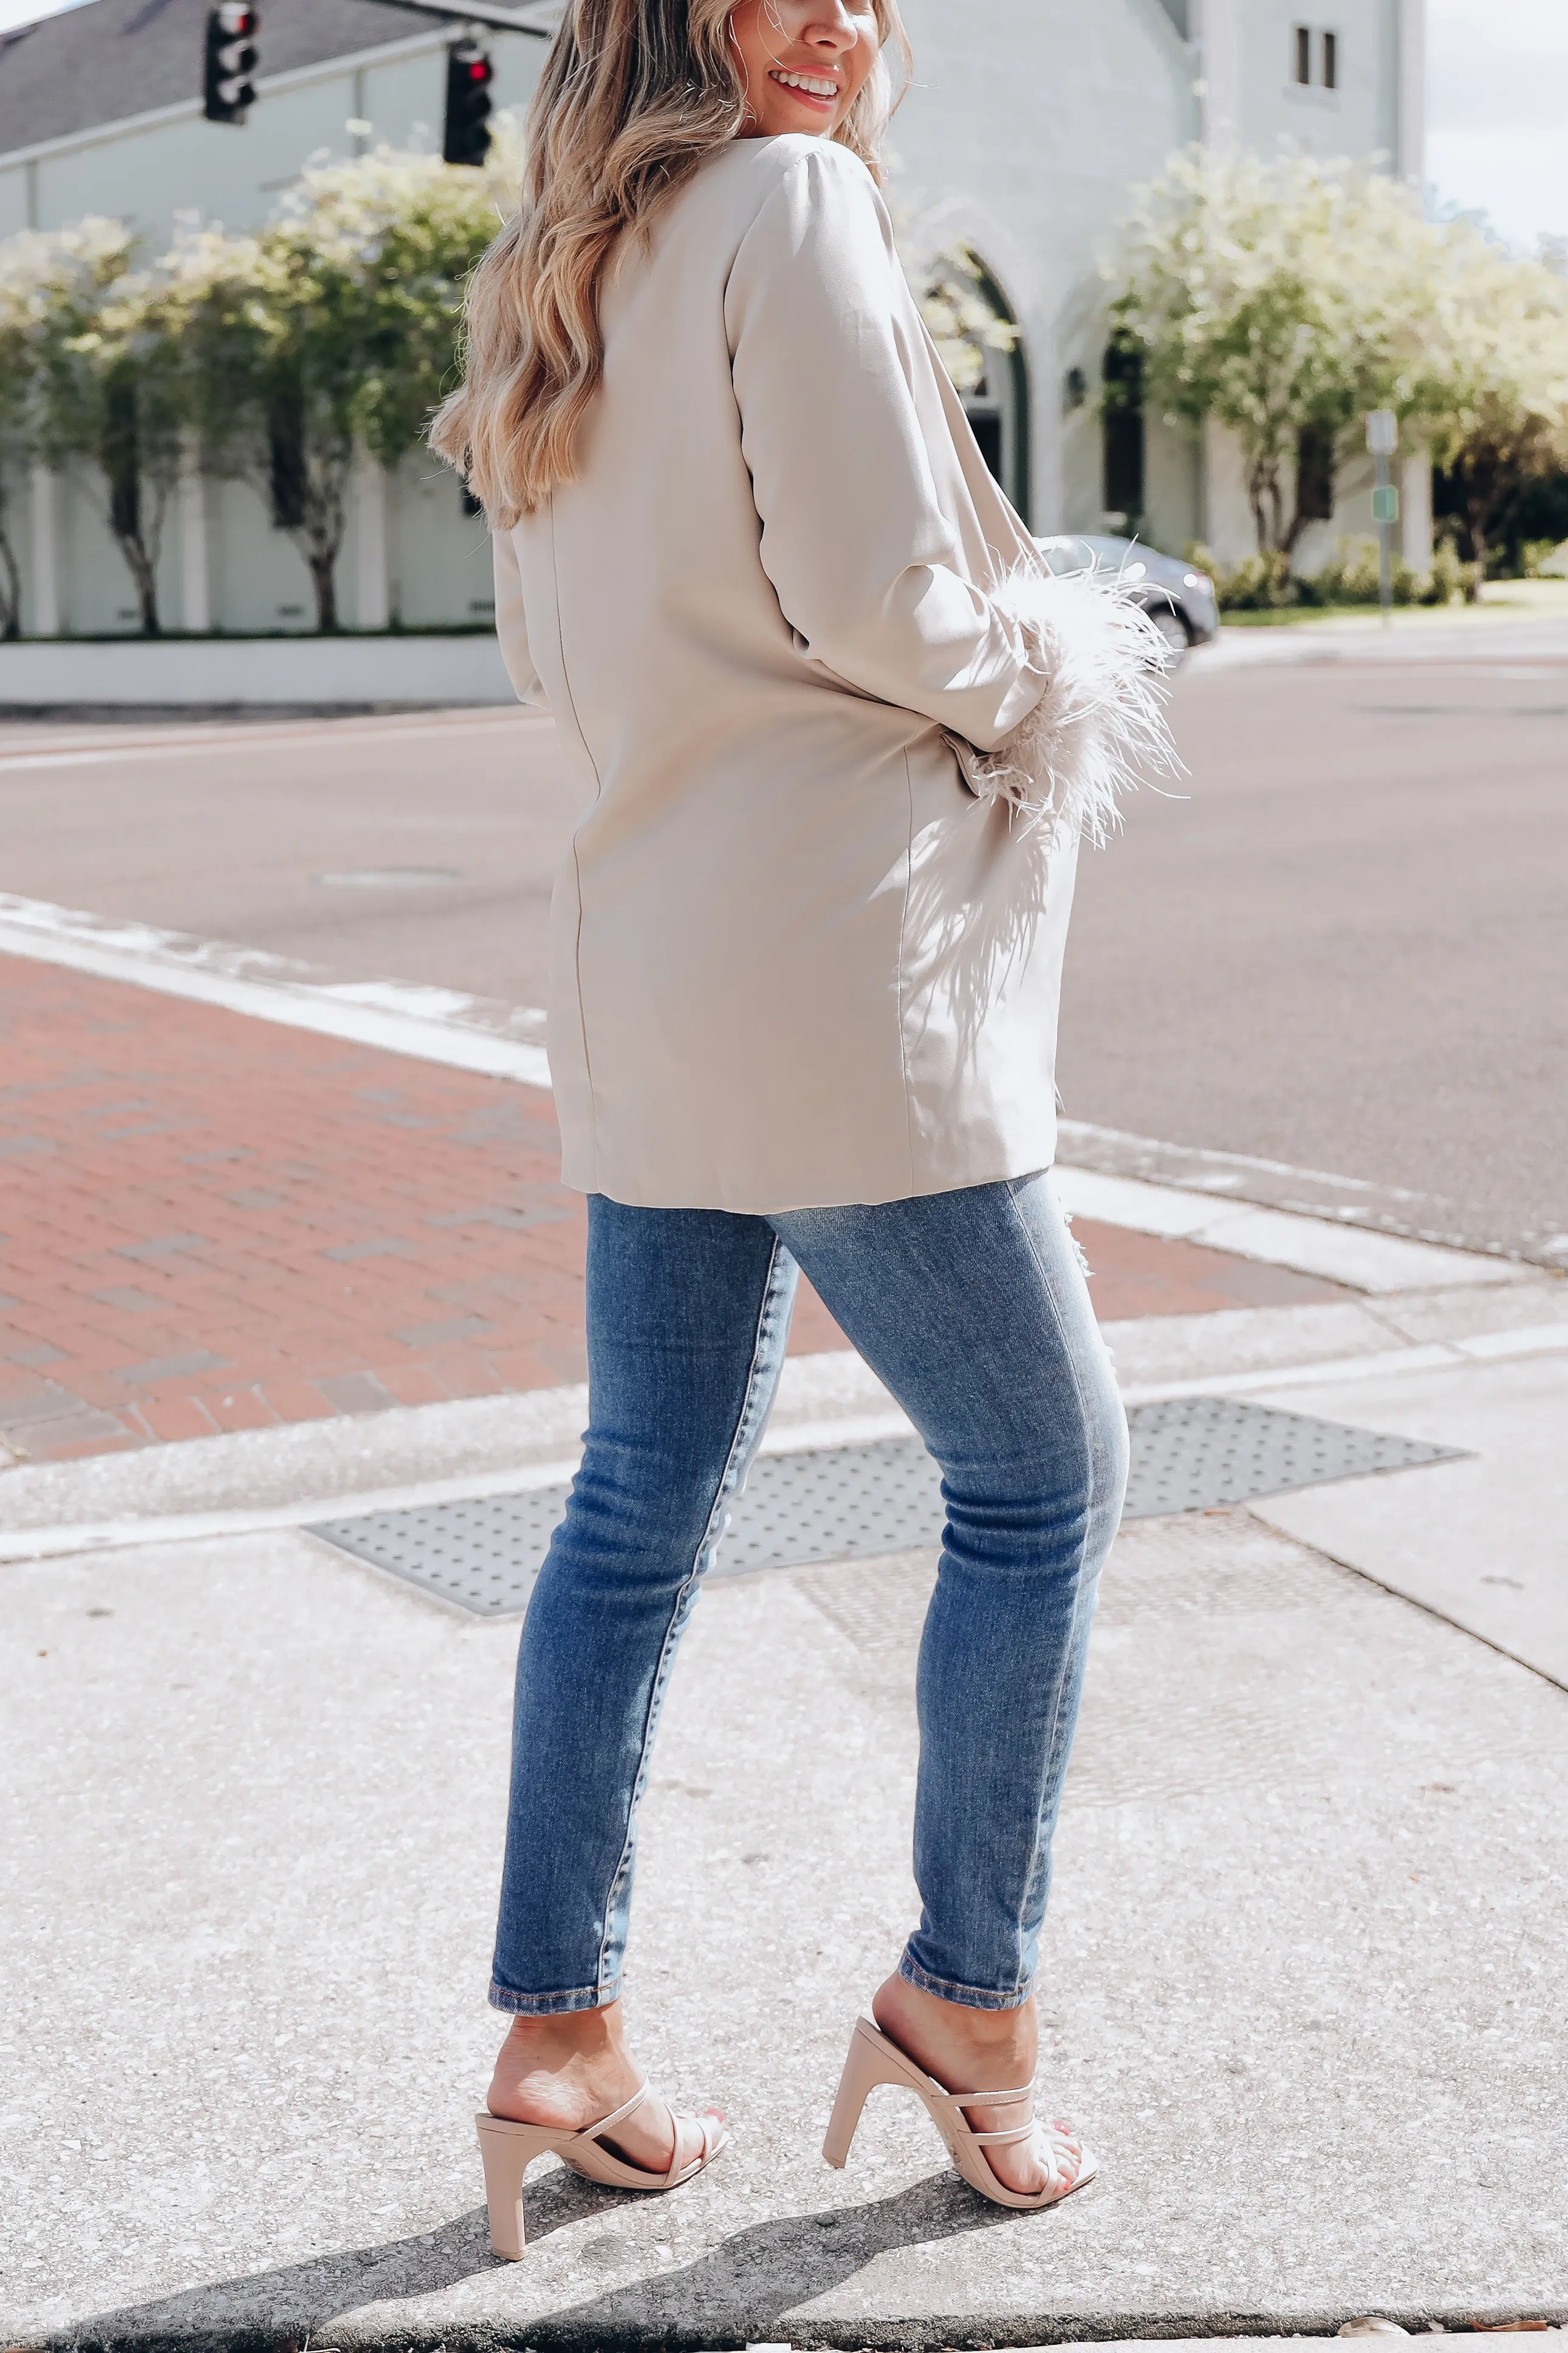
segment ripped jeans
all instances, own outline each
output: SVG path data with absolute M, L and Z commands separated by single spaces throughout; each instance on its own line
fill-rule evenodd
M 637 1811 L 673 1656 L 767 1420 L 785 1350 L 798 1268 L 803 1268 L 846 1334 L 904 1409 L 942 1470 L 946 1522 L 939 1571 L 921 1643 L 916 1685 L 921 1741 L 913 1862 L 922 1913 L 899 1966 L 910 1982 L 956 2002 L 1002 2010 L 1030 1995 L 1048 1888 L 1051 1836 L 1075 1725 L 1098 1576 L 1119 1521 L 1127 1472 L 1126 1422 L 1075 1246 L 1044 1174 L 889 1203 L 752 1215 L 630 1208 L 591 1196 L 586 1272 L 591 1418 L 582 1465 L 531 1599 L 518 1656 L 510 1805 L 490 2001 L 506 2012 L 558 2013 L 601 2006 L 618 1997 L 632 1885 Z

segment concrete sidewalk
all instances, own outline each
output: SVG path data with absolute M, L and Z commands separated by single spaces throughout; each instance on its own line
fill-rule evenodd
M 646 2063 L 677 2098 L 722 2105 L 737 2137 L 720 2167 L 670 2199 L 615 2199 L 543 2166 L 530 2178 L 528 2259 L 504 2267 L 489 2256 L 471 2124 L 500 2024 L 482 2001 L 502 1821 L 513 1626 L 463 1618 L 287 1530 L 5 1567 L 0 1611 L 14 1719 L 2 1799 L 14 1835 L 0 1945 L 8 1989 L 0 2340 L 9 2345 L 392 2346 L 1030 2346 L 1078 2336 L 1323 2332 L 1373 2311 L 1407 2325 L 1568 2317 L 1568 2091 L 1560 1971 L 1568 1907 L 1568 1693 L 1245 1510 L 1139 1524 L 1113 1552 L 1061 1832 L 1045 1970 L 1043 2089 L 1100 2150 L 1102 2177 L 1055 2213 L 1012 2218 L 962 2188 L 919 2114 L 880 2094 L 842 2176 L 817 2154 L 846 2033 L 908 1927 L 913 1651 L 932 1566 L 925 1556 L 781 1571 L 720 1583 L 704 1598 L 678 1672 L 647 1810 L 629 1998 Z M 1274 1517 L 1334 1508 L 1342 1558 L 1373 1542 L 1393 1501 L 1426 1526 L 1461 1478 L 1479 1523 L 1489 1475 L 1563 1524 L 1546 1431 L 1563 1424 L 1564 1366 L 1437 1370 L 1404 1410 L 1481 1455 L 1262 1506 Z M 1320 1410 L 1394 1428 L 1399 1402 L 1339 1388 Z M 1513 1576 L 1506 1530 L 1487 1575 Z

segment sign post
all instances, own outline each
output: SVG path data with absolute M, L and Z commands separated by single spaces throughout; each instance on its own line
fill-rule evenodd
M 1391 481 L 1389 461 L 1397 445 L 1397 421 L 1393 410 L 1381 409 L 1369 413 L 1366 422 L 1366 444 L 1375 461 L 1375 481 L 1372 503 L 1373 517 L 1378 530 L 1380 604 L 1384 627 L 1390 626 L 1392 604 L 1392 528 L 1399 514 L 1399 492 Z

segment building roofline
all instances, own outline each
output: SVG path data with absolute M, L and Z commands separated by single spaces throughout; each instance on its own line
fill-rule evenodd
M 0 172 L 111 142 L 121 137 L 182 120 L 203 117 L 203 97 L 196 91 L 189 99 L 107 121 L 26 146 L 0 151 Z M 313 85 L 384 62 L 430 54 L 447 47 L 452 37 L 447 29 L 435 29 L 395 42 L 384 43 L 271 75 L 261 74 L 255 84 L 258 98 Z

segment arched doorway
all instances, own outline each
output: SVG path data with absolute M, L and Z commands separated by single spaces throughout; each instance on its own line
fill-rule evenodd
M 1010 349 L 983 344 L 981 380 L 963 394 L 963 405 L 989 469 L 1026 522 L 1030 522 L 1031 475 L 1029 372 L 1021 332 L 1002 289 L 982 261 L 971 257 L 975 288 L 995 320 L 1012 330 Z

